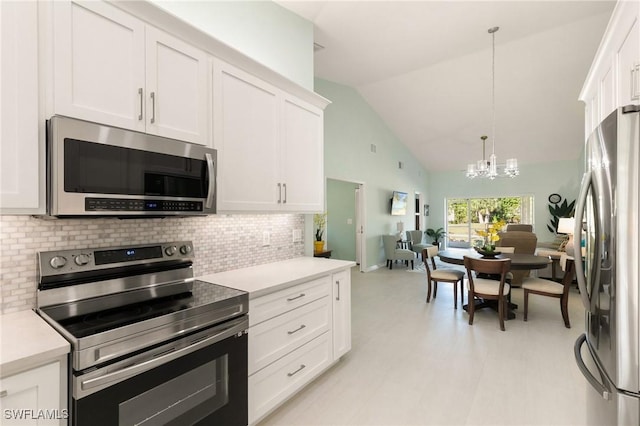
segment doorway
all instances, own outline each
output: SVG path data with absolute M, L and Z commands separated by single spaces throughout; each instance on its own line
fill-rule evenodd
M 327 247 L 332 251 L 331 258 L 355 261 L 359 266 L 360 271 L 363 272 L 365 267 L 366 249 L 364 242 L 365 220 L 363 207 L 365 194 L 363 183 L 346 181 L 328 178 L 326 188 L 327 210 Z

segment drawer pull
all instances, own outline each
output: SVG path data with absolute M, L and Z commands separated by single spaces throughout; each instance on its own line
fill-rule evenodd
M 292 377 L 293 376 L 305 368 L 306 368 L 306 365 L 302 364 L 301 364 L 299 368 L 296 370 L 287 374 L 288 377 Z
M 3 398 L 7 396 L 8 395 L 8 391 L 7 390 L 4 390 L 0 391 L 0 398 Z
M 307 326 L 303 324 L 300 327 L 294 330 L 286 332 L 289 334 L 290 335 L 291 335 L 305 328 Z
M 292 298 L 288 298 L 286 299 L 288 302 L 293 301 L 300 298 L 304 297 L 306 295 L 305 293 L 301 293 L 301 294 L 297 296 Z

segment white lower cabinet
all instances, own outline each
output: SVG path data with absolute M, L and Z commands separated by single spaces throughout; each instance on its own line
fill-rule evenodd
M 2 426 L 17 425 L 66 425 L 68 414 L 64 401 L 66 401 L 65 387 L 61 386 L 62 365 L 60 361 L 57 361 L 0 379 L 0 412 L 2 416 Z
M 296 392 L 300 388 L 314 378 L 332 363 L 331 332 L 327 332 L 249 377 L 248 385 L 249 389 L 249 423 L 253 424 L 267 414 L 274 408 Z
M 351 292 L 350 271 L 346 270 L 333 274 L 332 278 L 333 292 L 333 355 L 335 359 L 339 358 L 351 349 Z
M 345 269 L 255 298 L 250 299 L 249 314 L 250 319 L 248 364 L 249 424 L 255 424 L 334 363 L 351 348 L 350 269 Z

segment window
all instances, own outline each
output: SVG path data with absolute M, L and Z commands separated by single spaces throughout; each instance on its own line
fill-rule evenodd
M 485 228 L 486 224 L 499 220 L 503 220 L 507 223 L 514 223 L 533 224 L 533 196 L 517 197 L 446 199 L 447 213 L 447 247 L 454 248 L 466 248 L 471 247 L 482 241 L 481 237 L 475 231 Z

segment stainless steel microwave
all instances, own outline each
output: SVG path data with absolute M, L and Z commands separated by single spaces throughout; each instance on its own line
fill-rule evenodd
M 47 123 L 47 212 L 49 216 L 64 217 L 93 216 L 142 217 L 204 215 L 216 213 L 216 150 L 204 146 L 55 115 Z

